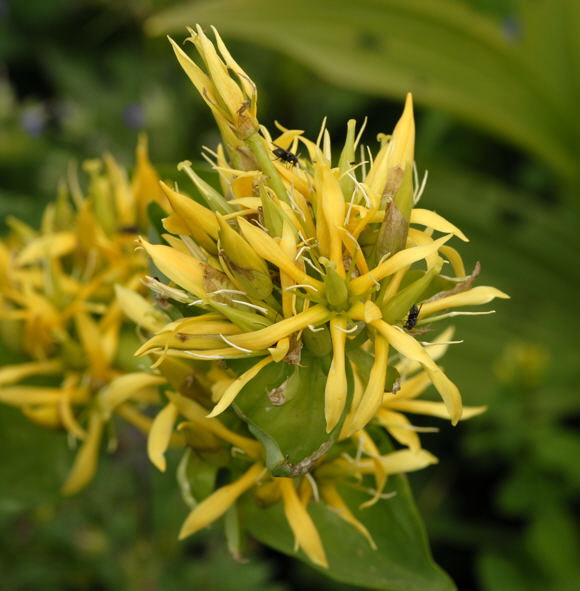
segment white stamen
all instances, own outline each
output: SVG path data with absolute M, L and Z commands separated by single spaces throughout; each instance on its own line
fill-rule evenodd
M 267 313 L 268 311 L 266 308 L 240 300 L 234 299 L 232 297 L 232 302 L 252 308 L 257 310 L 263 313 Z
M 289 286 L 284 288 L 284 291 L 289 291 L 295 289 L 303 288 L 304 289 L 310 289 L 318 293 L 319 291 L 316 287 L 306 284 L 294 284 L 296 285 Z
M 246 295 L 245 291 L 230 289 L 219 289 L 212 292 L 209 292 L 208 295 L 215 295 L 227 293 L 228 294 Z
M 346 334 L 351 334 L 359 329 L 359 327 L 358 323 L 354 324 L 351 328 L 347 329 L 337 326 L 335 326 L 335 329 Z
M 359 132 L 356 137 L 353 146 L 353 151 L 355 151 L 359 143 L 368 121 L 368 117 L 365 116 L 364 120 L 359 131 Z
M 287 193 L 293 210 L 301 216 L 303 220 L 306 220 L 306 216 L 302 210 L 297 204 L 294 199 L 294 186 L 292 183 L 291 187 L 291 191 Z
M 323 326 L 316 328 L 314 325 L 310 324 L 309 323 L 308 328 L 309 330 L 313 332 L 318 332 L 323 331 L 325 327 Z
M 210 360 L 219 360 L 223 359 L 223 357 L 218 355 L 205 355 L 191 351 L 183 350 L 182 354 L 195 358 Z
M 220 332 L 219 336 L 225 343 L 232 347 L 245 353 L 252 353 L 255 351 L 248 349 L 244 348 L 235 344 L 228 339 L 222 334 Z
M 370 208 L 372 204 L 370 199 L 364 187 L 352 173 L 349 173 L 347 176 L 354 182 L 356 187 L 361 193 L 363 197 L 365 202 L 365 207 Z
M 457 340 L 453 341 L 446 341 L 426 342 L 424 341 L 420 344 L 426 347 L 430 346 L 445 345 L 460 344 L 464 342 L 463 340 Z
M 317 268 L 311 260 L 306 257 L 303 257 L 303 261 L 307 264 L 314 270 L 322 276 L 324 276 L 324 274 L 321 270 Z
M 424 174 L 423 179 L 420 186 L 416 191 L 413 197 L 413 204 L 416 205 L 419 201 L 420 200 L 425 188 L 428 177 L 428 170 L 426 170 Z
M 321 147 L 320 146 L 320 143 L 324 134 L 324 132 L 326 127 L 327 117 L 325 116 L 323 120 L 319 134 L 316 143 L 317 148 Z
M 377 494 L 377 490 L 369 487 L 368 491 L 370 495 L 374 497 L 375 495 L 379 498 L 383 500 L 392 498 L 396 496 L 398 491 L 394 491 L 389 493 L 383 493 Z
M 315 502 L 320 502 L 318 487 L 316 482 L 312 475 L 311 476 L 310 472 L 306 472 L 305 476 L 308 480 L 311 486 L 312 491 Z
M 374 163 L 374 160 L 372 152 L 370 148 L 371 147 L 367 145 L 366 148 L 369 156 L 369 160 L 371 169 Z

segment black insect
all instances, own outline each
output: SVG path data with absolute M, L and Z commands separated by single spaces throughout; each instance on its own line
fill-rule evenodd
M 407 330 L 411 330 L 416 326 L 421 307 L 413 304 L 409 311 L 406 322 L 405 321 L 404 328 Z
M 299 164 L 298 156 L 295 154 L 277 145 L 278 144 L 272 144 L 277 147 L 272 151 L 275 156 L 281 160 L 294 166 L 298 166 Z

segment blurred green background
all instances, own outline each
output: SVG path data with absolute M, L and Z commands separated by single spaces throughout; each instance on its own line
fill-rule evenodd
M 482 262 L 480 283 L 494 285 L 512 295 L 512 301 L 498 303 L 496 315 L 457 321 L 457 337 L 466 342 L 448 353 L 444 364 L 470 404 L 489 404 L 488 413 L 455 429 L 438 423 L 440 434 L 424 436 L 424 446 L 440 457 L 440 464 L 410 478 L 430 535 L 435 559 L 454 579 L 460 589 L 574 591 L 580 583 L 580 416 L 577 294 L 579 290 L 580 81 L 580 3 L 576 0 L 291 0 L 217 0 L 180 3 L 167 0 L 0 0 L 0 223 L 12 214 L 34 223 L 71 163 L 109 151 L 130 167 L 138 131 L 148 132 L 152 159 L 164 173 L 182 159 L 198 159 L 202 145 L 214 146 L 218 140 L 208 112 L 173 58 L 163 32 L 182 40 L 187 24 L 217 25 L 235 57 L 259 85 L 261 122 L 271 128 L 275 120 L 315 136 L 325 114 L 332 137 L 340 143 L 349 118 L 370 118 L 364 140 L 373 146 L 377 132 L 392 130 L 408 89 L 416 96 L 418 170 L 430 170 L 423 205 L 446 216 L 472 239 L 464 251 L 467 266 Z M 10 590 L 237 590 L 348 589 L 321 577 L 303 565 L 250 543 L 246 565 L 231 560 L 218 528 L 179 545 L 175 534 L 186 513 L 171 474 L 161 478 L 147 464 L 139 434 L 123 433 L 117 453 L 102 464 L 97 481 L 79 497 L 62 501 L 56 492 L 71 457 L 63 437 L 30 426 L 14 411 L 2 408 L 0 415 L 0 587 Z

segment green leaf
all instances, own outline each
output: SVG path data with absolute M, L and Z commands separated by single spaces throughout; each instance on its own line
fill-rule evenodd
M 16 511 L 58 498 L 60 490 L 70 463 L 70 453 L 67 449 L 64 433 L 39 427 L 31 422 L 17 409 L 0 405 L 0 448 L 2 452 L 2 461 L 0 461 L 0 513 Z
M 329 563 L 329 569 L 316 568 L 325 575 L 340 581 L 361 587 L 391 591 L 452 591 L 455 587 L 450 579 L 433 562 L 428 546 L 424 529 L 411 496 L 405 476 L 390 476 L 388 492 L 396 492 L 394 497 L 380 501 L 375 505 L 361 511 L 357 507 L 368 498 L 368 494 L 345 487 L 339 488 L 340 493 L 356 517 L 367 527 L 378 547 L 374 551 L 364 537 L 323 503 L 314 503 L 309 511 L 320 534 Z M 281 502 L 265 509 L 250 501 L 244 504 L 245 526 L 253 536 L 262 542 L 291 556 L 295 556 L 313 566 L 302 552 L 293 553 L 294 538 L 284 516 Z
M 576 160 L 579 127 L 575 111 L 577 86 L 574 82 L 580 55 L 577 31 L 580 26 L 580 11 L 571 0 L 553 0 L 522 3 L 514 21 L 534 24 L 529 33 L 525 28 L 523 40 L 507 33 L 502 24 L 454 0 L 391 0 L 377 1 L 321 0 L 314 2 L 299 0 L 283 3 L 266 0 L 207 0 L 169 8 L 151 19 L 147 26 L 152 33 L 182 32 L 187 24 L 215 25 L 221 33 L 283 51 L 308 64 L 329 80 L 362 92 L 401 97 L 410 90 L 417 101 L 449 111 L 521 146 L 541 157 L 565 177 L 578 179 Z M 561 25 L 570 33 L 563 42 Z
M 303 351 L 300 366 L 283 363 L 268 364 L 238 395 L 235 404 L 235 409 L 249 425 L 253 433 L 266 447 L 266 459 L 269 470 L 276 476 L 286 476 L 300 474 L 309 469 L 314 461 L 329 449 L 336 439 L 342 423 L 339 423 L 331 433 L 327 433 L 324 409 L 324 395 L 327 372 L 323 361 Z

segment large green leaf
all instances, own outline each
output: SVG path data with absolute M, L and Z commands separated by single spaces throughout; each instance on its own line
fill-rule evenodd
M 336 439 L 342 423 L 338 424 L 332 432 L 327 433 L 324 408 L 325 390 L 329 361 L 325 362 L 303 351 L 299 366 L 282 362 L 266 366 L 237 396 L 235 404 L 236 410 L 249 425 L 255 436 L 264 444 L 267 454 L 267 464 L 270 471 L 276 476 L 287 476 L 300 474 L 308 470 L 316 460 L 327 451 Z
M 405 476 L 395 476 L 390 479 L 389 492 L 396 492 L 395 496 L 381 501 L 372 507 L 359 511 L 358 506 L 368 498 L 368 494 L 345 487 L 338 489 L 357 518 L 364 523 L 376 542 L 378 549 L 373 551 L 366 539 L 325 504 L 317 502 L 311 506 L 310 513 L 320 534 L 329 562 L 328 570 L 316 567 L 324 574 L 340 581 L 361 587 L 391 591 L 450 591 L 456 588 L 452 582 L 432 561 L 424 530 L 411 496 Z M 261 541 L 289 555 L 298 557 L 312 565 L 302 552 L 293 553 L 293 536 L 284 516 L 281 502 L 265 509 L 252 502 L 247 502 L 244 507 L 245 524 L 251 534 Z
M 295 0 L 286 3 L 267 0 L 207 0 L 187 3 L 167 9 L 148 21 L 151 32 L 182 32 L 187 24 L 215 25 L 222 33 L 283 51 L 308 64 L 329 80 L 365 92 L 394 96 L 412 91 L 418 101 L 447 110 L 516 143 L 542 158 L 568 179 L 578 179 L 577 158 L 580 127 L 575 114 L 578 88 L 577 75 L 580 52 L 580 7 L 574 0 L 542 0 L 521 3 L 520 12 L 514 17 L 515 31 L 509 32 L 499 23 L 454 0 L 361 0 L 357 2 L 346 0 Z

